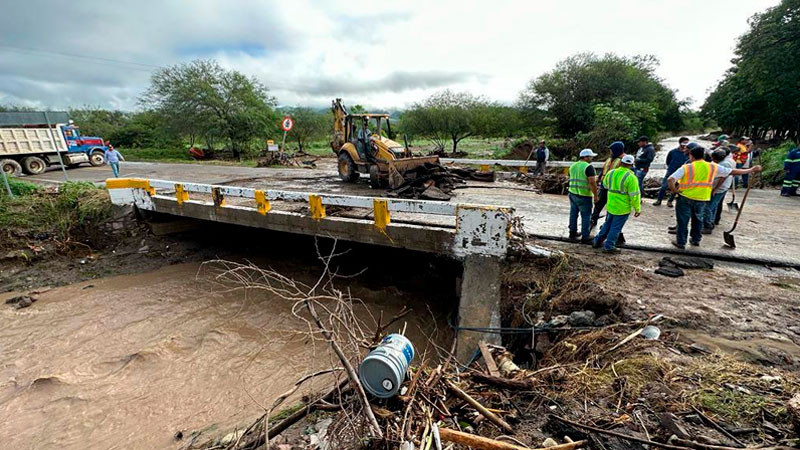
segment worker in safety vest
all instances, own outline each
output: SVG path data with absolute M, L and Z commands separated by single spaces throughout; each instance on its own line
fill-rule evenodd
M 569 182 L 568 195 L 570 203 L 569 233 L 569 239 L 574 241 L 578 239 L 577 222 L 579 212 L 581 217 L 581 231 L 580 235 L 582 244 L 590 244 L 592 241 L 590 237 L 590 219 L 593 201 L 597 203 L 598 195 L 598 190 L 596 172 L 590 161 L 597 155 L 590 149 L 584 149 L 579 153 L 580 159 L 569 167 Z
M 620 160 L 620 166 L 604 175 L 603 184 L 608 191 L 607 212 L 606 220 L 593 242 L 594 249 L 603 246 L 604 252 L 615 253 L 620 251 L 617 246 L 617 242 L 622 230 L 632 211 L 634 211 L 634 217 L 639 217 L 641 210 L 641 194 L 638 180 L 632 168 L 635 162 L 633 155 L 625 155 Z
M 782 185 L 781 196 L 796 196 L 798 195 L 797 191 L 800 186 L 800 148 L 796 147 L 789 151 L 784 162 L 785 177 Z
M 675 232 L 676 240 L 671 242 L 676 248 L 684 249 L 687 241 L 687 234 L 690 234 L 691 244 L 699 247 L 702 236 L 703 219 L 711 197 L 715 179 L 735 175 L 748 174 L 761 171 L 761 166 L 756 166 L 749 169 L 732 169 L 705 161 L 705 148 L 699 146 L 692 149 L 690 155 L 690 162 L 680 168 L 669 177 L 668 182 L 670 191 L 676 193 L 678 197 L 675 208 L 677 223 Z M 688 226 L 691 220 L 691 233 L 689 233 Z
M 595 227 L 599 221 L 600 215 L 607 202 L 607 188 L 603 185 L 603 181 L 606 174 L 620 166 L 621 162 L 621 158 L 625 156 L 624 150 L 625 146 L 623 142 L 619 141 L 615 141 L 608 147 L 611 153 L 610 157 L 605 162 L 601 171 L 598 175 L 598 180 L 601 180 L 598 195 L 598 199 L 595 203 L 591 218 L 591 228 Z

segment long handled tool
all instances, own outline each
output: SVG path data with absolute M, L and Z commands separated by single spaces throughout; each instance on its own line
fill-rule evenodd
M 730 211 L 739 211 L 740 207 L 738 203 L 736 201 L 735 190 L 735 186 L 732 186 L 732 199 L 731 201 L 727 203 L 727 206 Z
M 732 228 L 728 231 L 723 231 L 724 244 L 732 248 L 736 248 L 734 237 L 732 233 L 736 228 L 743 209 L 748 195 L 752 186 L 752 179 L 750 179 L 748 185 L 747 189 L 745 192 L 741 206 L 738 211 Z

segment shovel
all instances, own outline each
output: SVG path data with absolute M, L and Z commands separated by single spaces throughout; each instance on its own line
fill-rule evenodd
M 727 204 L 728 209 L 733 212 L 738 211 L 739 211 L 740 207 L 738 203 L 736 203 L 735 191 L 735 187 L 732 187 L 732 200 L 729 202 Z
M 724 231 L 723 236 L 725 245 L 732 248 L 736 248 L 733 232 L 736 228 L 745 203 L 748 195 L 750 191 L 752 184 L 752 180 L 751 178 L 747 188 L 745 192 L 741 206 L 738 210 L 733 226 L 729 231 Z

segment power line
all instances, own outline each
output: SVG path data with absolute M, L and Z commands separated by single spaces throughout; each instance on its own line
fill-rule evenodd
M 102 61 L 120 64 L 131 65 L 153 68 L 159 68 L 160 66 L 144 63 L 129 61 L 118 60 L 109 58 L 89 56 L 76 54 L 31 48 L 29 48 L 0 44 L 0 47 L 13 50 L 20 52 L 33 52 L 37 53 L 61 56 L 65 57 L 85 59 L 95 61 Z

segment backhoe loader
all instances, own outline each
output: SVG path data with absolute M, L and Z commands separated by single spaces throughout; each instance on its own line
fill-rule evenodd
M 427 163 L 438 164 L 440 159 L 436 156 L 416 157 L 409 151 L 407 141 L 402 145 L 394 141 L 388 114 L 349 114 L 341 99 L 336 98 L 332 103 L 332 109 L 334 120 L 334 130 L 331 148 L 338 158 L 338 172 L 341 179 L 347 182 L 355 182 L 362 173 L 369 175 L 370 186 L 374 188 L 389 186 L 394 189 L 404 183 L 404 173 Z M 382 128 L 385 121 L 386 129 Z

